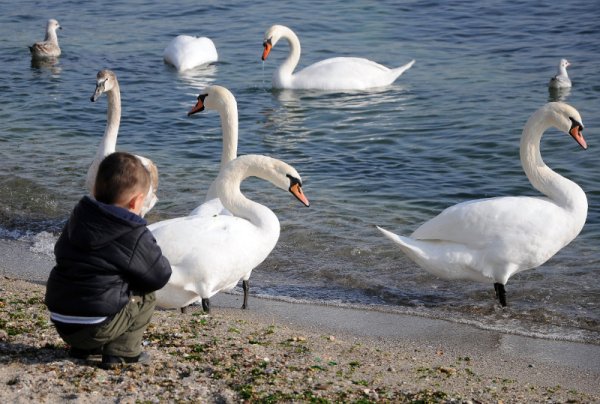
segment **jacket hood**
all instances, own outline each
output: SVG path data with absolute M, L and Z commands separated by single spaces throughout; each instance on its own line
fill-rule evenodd
M 139 216 L 132 213 L 125 209 L 112 205 L 108 205 L 97 201 L 85 195 L 79 202 L 74 209 L 68 222 L 66 230 L 70 241 L 79 248 L 88 249 L 95 249 L 103 247 L 109 243 L 129 232 L 135 228 L 146 225 L 146 221 Z

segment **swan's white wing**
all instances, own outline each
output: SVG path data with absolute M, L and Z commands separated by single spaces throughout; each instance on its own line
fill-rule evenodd
M 189 216 L 196 215 L 208 217 L 213 217 L 219 215 L 223 215 L 232 216 L 231 212 L 228 211 L 222 204 L 219 198 L 214 198 L 205 202 L 194 209 Z
M 265 259 L 274 247 L 278 238 L 278 234 L 270 234 L 268 240 L 247 220 L 231 216 L 204 217 L 200 216 L 188 216 L 156 223 L 149 226 L 163 253 L 171 264 L 174 275 L 169 281 L 167 291 L 172 294 L 178 291 L 190 291 L 199 296 L 208 298 L 220 291 L 233 287 L 242 278 Z M 157 293 L 159 305 L 163 307 L 184 307 L 191 297 L 184 292 L 176 296 L 166 296 L 166 291 Z
M 390 69 L 385 66 L 364 58 L 348 57 L 336 57 L 317 62 L 294 74 L 292 83 L 295 88 L 345 89 L 363 89 L 388 85 L 392 83 L 400 74 L 412 66 L 414 60 L 397 69 Z
M 321 61 L 309 66 L 293 75 L 293 85 L 297 88 L 301 87 L 327 89 L 362 89 L 375 86 L 382 86 L 389 83 L 390 69 L 367 59 L 350 57 L 337 57 Z
M 323 60 L 315 63 L 300 71 L 307 74 L 329 73 L 338 72 L 347 75 L 358 75 L 380 73 L 385 73 L 390 71 L 390 69 L 380 64 L 365 58 L 349 57 L 336 57 Z
M 163 56 L 164 60 L 175 67 L 179 71 L 183 71 L 198 66 L 218 61 L 218 56 L 216 48 L 212 40 L 206 37 L 195 37 L 184 35 L 179 35 L 171 41 L 164 51 Z
M 461 244 L 476 250 L 487 248 L 490 254 L 496 256 L 500 261 L 504 255 L 504 260 L 521 263 L 525 266 L 537 266 L 544 262 L 572 240 L 579 231 L 572 217 L 564 210 L 547 198 L 541 197 L 500 197 L 471 201 L 455 205 L 447 209 L 415 230 L 411 237 L 420 240 L 438 240 Z
M 540 211 L 542 206 L 553 205 L 547 199 L 523 197 L 500 197 L 468 201 L 447 208 L 438 215 L 421 225 L 410 237 L 418 239 L 441 240 L 476 246 L 484 243 L 492 237 L 504 234 L 515 234 L 525 229 L 531 229 L 532 221 L 536 221 L 532 214 L 536 210 Z
M 232 213 L 223 206 L 217 194 L 216 187 L 217 189 L 217 183 L 215 179 L 209 188 L 209 189 L 205 198 L 205 202 L 200 205 L 193 210 L 189 215 L 196 215 L 205 216 L 209 217 L 219 215 L 225 215 L 232 216 Z

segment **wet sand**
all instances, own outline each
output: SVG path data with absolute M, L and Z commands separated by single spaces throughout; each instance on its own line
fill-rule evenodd
M 201 317 L 212 326 L 212 334 L 190 333 L 190 339 L 207 338 L 231 341 L 232 328 L 239 341 L 218 353 L 235 362 L 238 357 L 228 350 L 241 349 L 257 358 L 264 355 L 278 376 L 277 382 L 252 378 L 253 393 L 248 397 L 236 382 L 237 376 L 229 380 L 221 375 L 217 384 L 214 380 L 200 398 L 210 401 L 246 399 L 251 401 L 264 399 L 278 392 L 293 391 L 279 396 L 284 401 L 293 398 L 302 401 L 304 396 L 294 396 L 292 385 L 304 384 L 319 397 L 331 400 L 348 399 L 364 396 L 375 401 L 386 401 L 382 391 L 392 395 L 392 401 L 410 399 L 415 394 L 429 394 L 436 400 L 527 402 L 553 401 L 562 402 L 600 402 L 600 346 L 519 336 L 495 331 L 480 330 L 471 326 L 440 320 L 377 311 L 310 304 L 298 304 L 250 296 L 250 310 L 241 310 L 241 295 L 222 293 L 211 299 L 212 313 L 209 317 L 202 315 L 200 307 L 193 307 L 185 316 L 175 311 L 157 311 L 150 331 L 162 335 L 187 334 L 189 326 L 173 332 L 180 325 Z M 3 292 L 24 293 L 15 279 L 28 281 L 36 294 L 43 295 L 43 284 L 53 263 L 52 257 L 31 252 L 29 244 L 15 241 L 0 241 L 0 272 Z M 20 396 L 6 385 L 25 363 L 15 363 L 14 345 L 19 339 L 5 336 L 0 354 L 8 372 L 0 378 L 0 397 L 13 398 Z M 173 361 L 172 346 L 150 343 L 148 349 L 159 365 L 161 358 Z M 290 366 L 297 360 L 319 374 L 297 381 L 294 375 L 300 365 Z M 149 386 L 144 391 L 139 390 L 133 398 L 162 396 Z M 51 338 L 57 349 L 62 345 L 49 326 L 41 338 Z M 270 343 L 252 344 L 252 336 L 260 334 Z M 300 344 L 309 350 L 304 352 L 289 351 L 291 345 Z M 187 358 L 185 349 L 196 346 L 188 341 L 178 352 Z M 66 361 L 65 354 L 49 353 L 57 361 Z M 76 397 L 93 401 L 94 396 L 84 392 Z M 45 371 L 41 370 L 36 385 L 43 385 Z M 315 358 L 322 358 L 328 366 L 319 361 L 311 365 Z M 34 340 L 36 335 L 24 336 L 27 341 Z M 67 386 L 56 395 L 70 391 Z M 184 359 L 177 366 L 188 363 Z

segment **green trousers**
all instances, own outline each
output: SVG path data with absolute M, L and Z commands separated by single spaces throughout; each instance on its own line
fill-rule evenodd
M 128 304 L 107 323 L 96 326 L 85 326 L 72 333 L 70 327 L 63 327 L 55 322 L 57 332 L 66 343 L 75 348 L 87 350 L 102 348 L 103 355 L 109 355 L 125 357 L 134 357 L 140 355 L 143 334 L 149 324 L 156 305 L 155 292 L 140 296 L 132 296 Z

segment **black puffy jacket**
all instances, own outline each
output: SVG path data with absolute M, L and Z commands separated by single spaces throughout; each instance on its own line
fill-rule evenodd
M 74 209 L 55 246 L 56 265 L 51 271 L 47 284 L 45 302 L 50 311 L 64 315 L 79 316 L 110 316 L 120 311 L 128 301 L 132 293 L 144 294 L 158 290 L 166 284 L 171 275 L 171 268 L 168 260 L 164 257 L 151 232 L 147 229 L 145 220 L 127 210 L 98 202 L 86 196 L 81 199 Z

